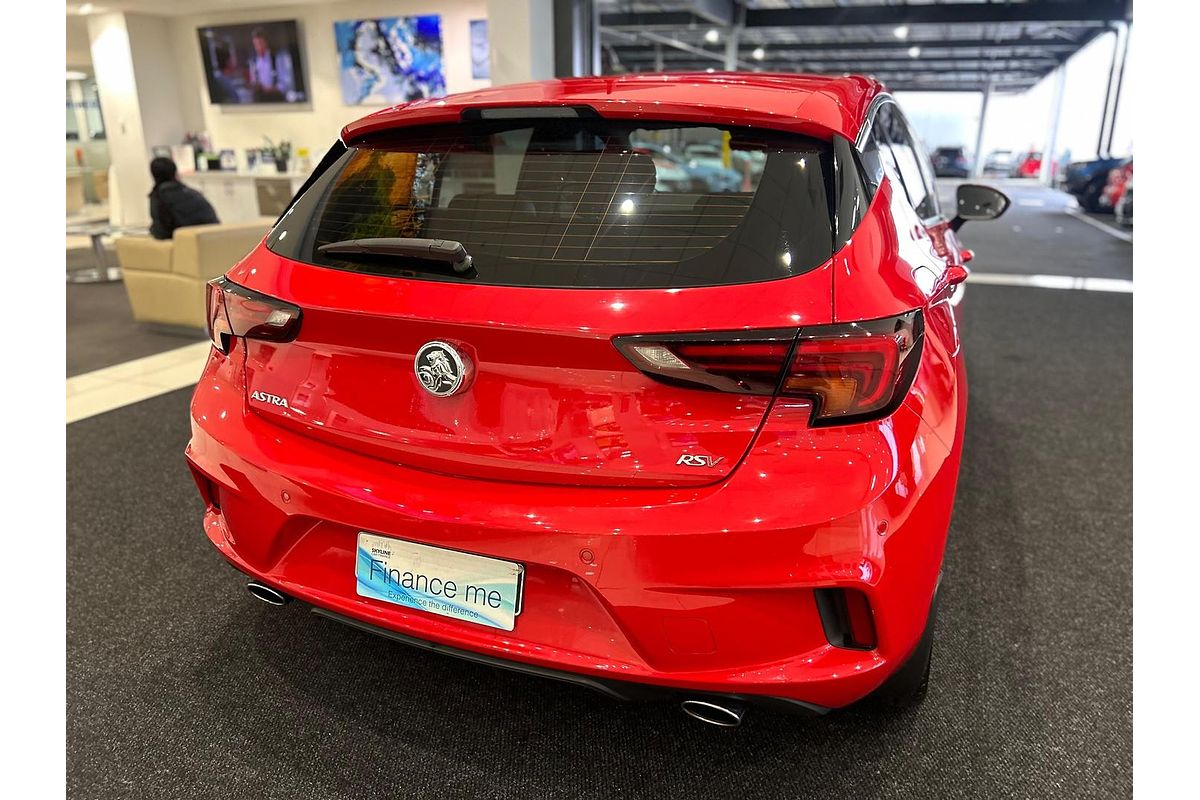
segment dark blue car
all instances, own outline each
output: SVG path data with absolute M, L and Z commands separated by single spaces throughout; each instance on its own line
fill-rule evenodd
M 936 177 L 966 178 L 970 177 L 970 166 L 963 147 L 939 147 L 934 152 L 931 157 Z
M 1123 163 L 1126 159 L 1109 157 L 1085 161 L 1072 162 L 1066 167 L 1063 189 L 1074 196 L 1084 210 L 1093 212 L 1103 210 L 1099 202 L 1107 182 L 1109 172 Z

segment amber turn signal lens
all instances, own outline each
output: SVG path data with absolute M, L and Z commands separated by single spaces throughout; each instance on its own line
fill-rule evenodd
M 858 390 L 858 381 L 851 377 L 830 377 L 788 376 L 785 380 L 783 390 L 785 394 L 816 395 L 822 397 L 822 408 L 825 414 L 844 414 L 853 408 Z

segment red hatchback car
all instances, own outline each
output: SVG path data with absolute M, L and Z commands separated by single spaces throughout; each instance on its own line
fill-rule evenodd
M 205 503 L 204 530 L 220 553 L 251 578 L 250 591 L 270 603 L 300 599 L 322 615 L 427 649 L 588 686 L 618 698 L 672 695 L 694 716 L 716 724 L 737 725 L 748 703 L 821 712 L 871 696 L 894 706 L 920 700 L 927 684 L 936 598 L 962 451 L 967 389 L 953 306 L 970 257 L 953 233 L 964 220 L 998 217 L 1008 199 L 988 187 L 963 185 L 953 220 L 941 212 L 928 160 L 901 112 L 880 84 L 864 78 L 755 74 L 676 74 L 562 80 L 499 88 L 396 106 L 350 124 L 260 246 L 209 287 L 208 315 L 214 347 L 194 396 L 188 460 Z M 764 165 L 733 192 L 659 181 L 647 144 L 679 151 L 698 142 Z

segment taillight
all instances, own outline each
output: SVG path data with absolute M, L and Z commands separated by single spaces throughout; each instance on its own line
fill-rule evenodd
M 298 333 L 301 319 L 301 309 L 294 305 L 246 288 L 221 277 L 209 282 L 206 307 L 209 335 L 214 346 L 223 353 L 229 353 L 233 337 L 241 337 L 280 342 L 292 341 Z
M 920 311 L 913 311 L 897 317 L 863 322 L 792 329 L 709 334 L 617 337 L 613 343 L 636 366 L 652 378 L 668 383 L 702 389 L 762 395 L 800 396 L 813 400 L 811 424 L 815 426 L 850 423 L 887 416 L 902 402 L 916 371 L 923 331 Z
M 747 333 L 690 334 L 667 337 L 643 336 L 619 337 L 613 342 L 631 362 L 652 377 L 664 382 L 745 394 L 772 394 L 777 388 L 781 371 L 787 360 L 796 337 L 795 328 Z
M 810 397 L 814 402 L 813 425 L 861 421 L 890 414 L 902 401 L 915 373 L 922 336 L 922 322 L 920 314 L 914 311 L 896 318 L 802 329 L 780 391 L 782 395 Z

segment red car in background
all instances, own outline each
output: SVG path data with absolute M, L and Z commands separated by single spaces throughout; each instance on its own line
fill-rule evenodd
M 575 683 L 621 698 L 669 696 L 706 723 L 736 726 L 749 704 L 821 712 L 867 698 L 891 706 L 915 703 L 926 693 L 943 556 L 962 454 L 967 393 L 955 305 L 970 256 L 955 234 L 965 220 L 998 217 L 1008 200 L 992 188 L 963 185 L 956 210 L 940 208 L 929 161 L 892 96 L 868 78 L 716 73 L 583 78 L 496 88 L 389 108 L 350 124 L 260 246 L 209 287 L 208 316 L 213 348 L 192 400 L 188 460 L 205 504 L 204 529 L 216 550 L 250 578 L 249 591 L 273 605 L 295 598 L 322 615 L 419 647 Z M 740 190 L 717 192 L 662 183 L 642 142 L 681 147 L 703 141 L 764 165 Z
M 1028 151 L 1020 157 L 1012 172 L 1012 177 L 1021 178 L 1037 178 L 1040 174 L 1042 163 L 1042 153 L 1035 151 Z

